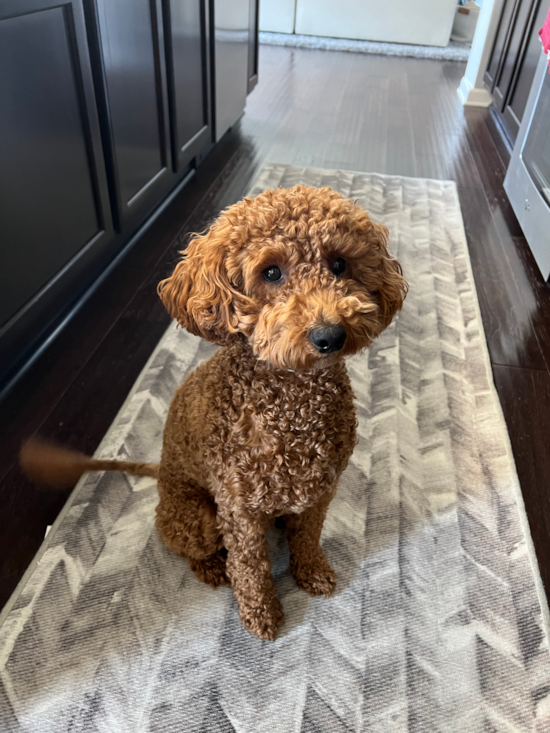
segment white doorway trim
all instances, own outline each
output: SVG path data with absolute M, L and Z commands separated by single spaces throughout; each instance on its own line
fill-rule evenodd
M 504 0 L 484 0 L 478 20 L 466 71 L 457 92 L 462 104 L 466 106 L 489 107 L 493 102 L 492 97 L 485 85 L 483 79 L 489 62 L 501 15 Z

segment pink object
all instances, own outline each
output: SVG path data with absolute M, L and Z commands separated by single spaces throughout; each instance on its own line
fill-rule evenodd
M 542 28 L 540 29 L 539 34 L 543 47 L 545 53 L 548 59 L 550 66 L 550 10 L 545 21 Z M 550 67 L 549 72 L 550 74 Z

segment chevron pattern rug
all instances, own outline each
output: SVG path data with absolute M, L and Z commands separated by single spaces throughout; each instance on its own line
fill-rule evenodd
M 390 229 L 392 244 L 411 286 L 404 310 L 369 351 L 348 361 L 357 397 L 360 441 L 328 516 L 321 542 L 340 579 L 333 599 L 312 599 L 297 589 L 288 572 L 288 555 L 283 533 L 273 529 L 271 543 L 274 577 L 287 617 L 277 641 L 263 642 L 243 631 L 230 589 L 213 590 L 197 581 L 185 561 L 168 553 L 154 530 L 155 480 L 105 474 L 82 480 L 4 615 L 0 633 L 0 730 L 4 733 L 131 733 L 276 733 L 413 732 L 478 733 L 550 731 L 550 660 L 545 629 L 546 613 L 506 430 L 492 380 L 455 186 L 450 182 L 267 165 L 256 182 L 253 193 L 272 186 L 329 185 L 359 202 Z M 173 391 L 187 373 L 214 351 L 211 346 L 171 326 L 98 451 L 103 456 L 158 461 L 164 420 Z

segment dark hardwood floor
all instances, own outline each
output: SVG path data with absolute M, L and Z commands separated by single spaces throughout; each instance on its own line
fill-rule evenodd
M 506 155 L 493 143 L 489 111 L 462 108 L 455 92 L 464 71 L 464 64 L 261 46 L 260 82 L 248 101 L 246 115 L 199 167 L 196 175 L 110 275 L 0 405 L 0 607 L 8 599 L 68 495 L 43 492 L 30 485 L 18 471 L 17 456 L 21 441 L 37 432 L 86 452 L 94 452 L 169 322 L 156 294 L 156 283 L 171 271 L 189 232 L 202 228 L 220 209 L 240 199 L 264 161 L 456 180 L 458 185 L 467 236 L 495 380 L 507 423 L 545 587 L 550 588 L 550 509 L 545 490 L 550 484 L 550 290 L 541 278 L 502 187 Z

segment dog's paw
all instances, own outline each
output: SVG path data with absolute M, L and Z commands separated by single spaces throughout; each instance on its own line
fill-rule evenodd
M 292 574 L 298 586 L 312 596 L 321 596 L 330 597 L 335 589 L 337 577 L 325 558 L 324 555 L 321 555 L 313 560 L 293 563 L 292 569 Z
M 200 580 L 209 585 L 214 589 L 219 586 L 230 586 L 230 582 L 226 573 L 226 559 L 221 553 L 217 553 L 205 559 L 189 559 L 190 566 Z
M 240 617 L 245 628 L 254 635 L 263 640 L 274 640 L 278 630 L 284 620 L 284 613 L 280 601 L 276 597 L 268 603 L 255 607 L 247 605 L 239 608 Z

